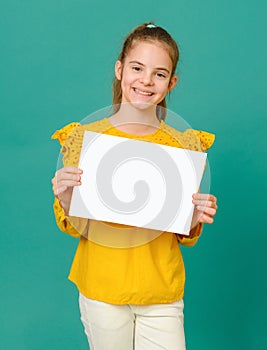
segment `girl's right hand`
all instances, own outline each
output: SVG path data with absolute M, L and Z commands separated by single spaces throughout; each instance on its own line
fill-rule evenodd
M 70 204 L 73 188 L 74 186 L 78 186 L 81 185 L 81 175 L 83 171 L 80 169 L 74 167 L 66 166 L 56 171 L 54 178 L 50 181 L 52 181 L 52 187 L 54 194 L 60 201 L 60 203 L 66 214 L 67 215 L 68 215 Z

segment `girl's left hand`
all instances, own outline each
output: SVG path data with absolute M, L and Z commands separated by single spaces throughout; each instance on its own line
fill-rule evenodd
M 195 193 L 194 195 L 193 193 L 193 198 L 192 202 L 195 206 L 193 216 L 192 223 L 191 227 L 195 226 L 196 223 L 200 222 L 205 223 L 212 224 L 214 221 L 213 217 L 215 216 L 218 206 L 217 205 L 217 199 L 214 195 L 208 194 Z

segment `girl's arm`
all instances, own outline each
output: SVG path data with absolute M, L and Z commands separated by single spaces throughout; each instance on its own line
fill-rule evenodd
M 76 238 L 78 238 L 82 236 L 80 235 L 87 236 L 88 231 L 89 227 L 89 221 L 88 219 L 69 217 L 65 214 L 64 210 L 62 207 L 58 198 L 55 198 L 54 205 L 54 212 L 57 225 L 60 230 Z
M 59 228 L 62 231 L 69 234 L 74 237 L 79 237 L 82 235 L 87 235 L 89 223 L 89 220 L 80 218 L 69 217 L 68 215 L 73 188 L 73 187 L 81 184 L 81 178 L 82 170 L 77 168 L 78 164 L 80 150 L 82 144 L 83 134 L 79 123 L 74 122 L 74 123 L 69 124 L 57 131 L 52 135 L 52 139 L 57 139 L 62 147 L 61 152 L 63 155 L 63 163 L 65 166 L 56 172 L 54 178 L 52 179 L 53 191 L 55 196 L 54 205 L 54 212 L 56 221 Z

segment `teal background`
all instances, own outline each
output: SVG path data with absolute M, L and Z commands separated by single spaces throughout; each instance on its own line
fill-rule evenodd
M 89 114 L 110 104 L 113 67 L 124 36 L 135 26 L 148 20 L 153 20 L 168 30 L 179 43 L 181 58 L 177 72 L 181 80 L 172 94 L 168 107 L 183 117 L 194 128 L 216 133 L 216 142 L 209 152 L 211 172 L 211 190 L 218 198 L 219 210 L 214 224 L 206 226 L 202 237 L 196 247 L 183 249 L 187 272 L 185 303 L 185 325 L 188 350 L 243 350 L 266 349 L 266 294 L 266 172 L 266 36 L 265 17 L 266 6 L 264 1 L 211 1 L 186 0 L 117 2 L 70 0 L 12 0 L 1 3 L 0 39 L 1 49 L 0 81 L 1 87 L 1 223 L 0 246 L 1 260 L 0 311 L 0 347 L 6 350 L 87 349 L 87 343 L 79 317 L 76 287 L 66 279 L 78 241 L 60 232 L 55 225 L 52 209 L 53 198 L 50 181 L 55 171 L 59 148 L 58 142 L 49 140 L 52 133 L 71 121 L 79 121 Z

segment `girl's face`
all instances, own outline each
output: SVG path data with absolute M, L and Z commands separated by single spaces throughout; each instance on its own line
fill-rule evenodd
M 115 73 L 118 80 L 121 80 L 122 96 L 122 103 L 147 104 L 157 105 L 165 98 L 166 94 L 174 88 L 178 80 L 176 76 L 171 77 L 172 67 L 172 61 L 166 49 L 158 42 L 151 42 L 139 41 L 134 43 L 127 56 L 125 58 L 123 66 L 121 61 L 117 61 L 115 67 Z

